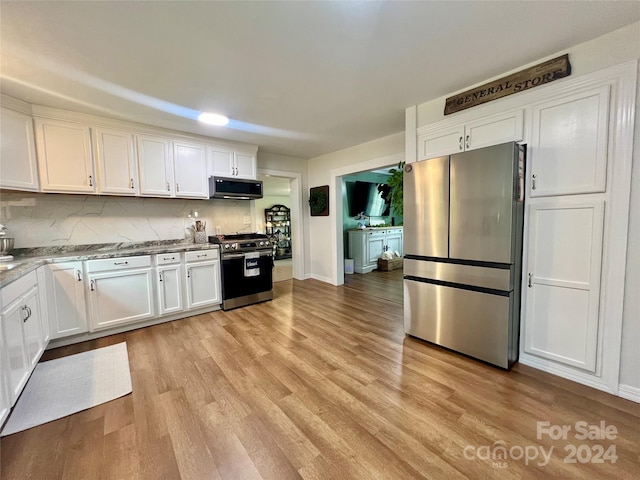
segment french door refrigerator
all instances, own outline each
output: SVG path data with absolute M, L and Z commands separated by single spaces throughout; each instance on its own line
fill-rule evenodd
M 434 158 L 405 165 L 404 178 L 404 328 L 406 333 L 506 369 L 510 368 L 518 357 L 519 322 L 522 245 L 525 154 L 526 148 L 513 142 L 443 157 Z

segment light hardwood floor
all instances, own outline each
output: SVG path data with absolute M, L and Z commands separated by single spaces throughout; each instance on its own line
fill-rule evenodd
M 45 360 L 123 341 L 128 345 L 134 393 L 90 410 L 1 439 L 1 479 L 55 478 L 76 479 L 290 479 L 527 478 L 640 479 L 640 405 L 519 365 L 509 373 L 403 335 L 401 271 L 347 276 L 345 287 L 334 287 L 314 280 L 278 282 L 274 301 L 231 311 L 211 313 L 47 352 Z M 499 465 L 479 457 L 501 440 L 516 458 L 520 449 L 552 451 L 549 464 L 540 467 L 541 456 L 534 460 L 511 458 Z M 616 445 L 617 463 L 564 463 L 566 444 L 585 446 L 580 458 L 597 451 L 596 445 Z M 575 440 L 573 428 L 578 421 L 616 426 L 615 440 Z M 537 439 L 537 421 L 573 426 L 568 440 Z

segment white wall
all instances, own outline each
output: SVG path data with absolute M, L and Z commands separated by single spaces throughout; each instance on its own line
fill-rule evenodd
M 636 100 L 635 132 L 631 186 L 630 217 L 628 239 L 623 321 L 620 384 L 629 386 L 640 390 L 640 314 L 640 214 L 640 129 L 640 86 L 639 84 Z M 495 79 L 568 52 L 572 68 L 572 74 L 569 79 L 629 61 L 640 59 L 640 21 L 593 40 L 561 51 L 549 56 L 500 75 Z M 427 125 L 448 118 L 452 118 L 456 114 L 444 116 L 445 99 L 457 93 L 453 92 L 444 96 L 417 106 L 417 126 Z M 487 79 L 478 85 L 486 83 L 494 79 Z M 473 88 L 474 84 L 461 90 Z
M 251 225 L 244 225 L 244 219 L 251 215 L 250 201 L 212 200 L 192 200 L 106 196 L 47 194 L 3 191 L 0 203 L 0 222 L 7 227 L 9 237 L 15 238 L 15 248 L 131 242 L 192 239 L 192 235 L 187 228 L 193 225 L 193 220 L 187 217 L 193 210 L 199 213 L 199 219 L 207 222 L 207 235 L 215 234 L 215 225 L 220 226 L 223 233 L 239 231 L 250 231 Z
M 309 185 L 313 187 L 325 185 L 330 185 L 330 197 L 333 201 L 335 185 L 331 185 L 332 178 L 332 171 L 338 171 L 342 174 L 353 173 L 385 166 L 384 161 L 381 165 L 377 160 L 404 153 L 404 131 L 352 147 L 318 157 L 309 160 Z M 335 283 L 337 267 L 334 262 L 334 251 L 336 247 L 335 228 L 334 224 L 337 211 L 335 202 L 330 201 L 329 216 L 325 217 L 309 217 L 310 264 L 309 269 L 310 276 L 331 283 Z M 342 203 L 337 206 L 341 217 Z M 338 223 L 343 224 L 341 218 Z

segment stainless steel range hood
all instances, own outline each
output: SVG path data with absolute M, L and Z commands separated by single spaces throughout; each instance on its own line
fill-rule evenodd
M 210 198 L 221 199 L 247 200 L 263 198 L 263 182 L 258 180 L 250 180 L 233 178 L 219 177 L 209 177 L 209 194 Z

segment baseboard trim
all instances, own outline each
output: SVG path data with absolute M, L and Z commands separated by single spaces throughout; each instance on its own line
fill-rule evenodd
M 312 279 L 316 280 L 333 285 L 333 282 L 331 278 L 318 275 L 311 273 L 307 275 L 307 279 Z
M 620 397 L 640 404 L 640 388 L 627 385 L 623 385 L 619 385 L 618 394 Z

